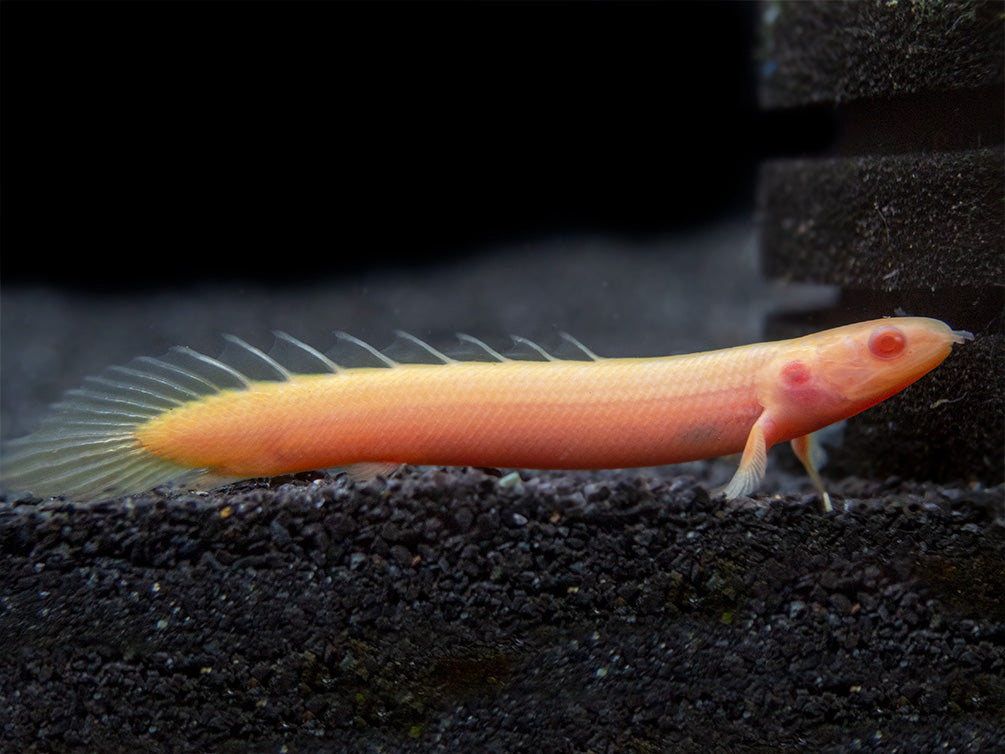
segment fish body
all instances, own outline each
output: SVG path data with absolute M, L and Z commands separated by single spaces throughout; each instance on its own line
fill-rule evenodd
M 493 361 L 455 361 L 422 344 L 444 363 L 397 363 L 352 338 L 382 361 L 382 366 L 343 369 L 290 336 L 279 336 L 308 356 L 318 373 L 297 373 L 241 340 L 230 338 L 267 376 L 253 379 L 227 363 L 186 349 L 114 369 L 69 396 L 35 434 L 10 443 L 3 454 L 3 481 L 6 488 L 29 489 L 36 494 L 93 498 L 138 492 L 172 480 L 226 480 L 277 475 L 321 468 L 346 467 L 365 473 L 403 463 L 523 468 L 615 468 L 671 464 L 742 452 L 740 467 L 725 491 L 728 498 L 751 494 L 763 475 L 767 448 L 789 440 L 829 506 L 817 473 L 817 453 L 810 433 L 864 410 L 908 386 L 942 362 L 954 344 L 973 337 L 933 319 L 911 317 L 863 322 L 789 340 L 657 358 L 600 358 L 583 348 L 587 360 L 559 360 L 530 343 L 546 360 L 510 360 L 478 342 Z
M 679 462 L 742 450 L 748 431 L 759 413 L 751 372 L 726 368 L 710 359 L 686 357 L 663 359 L 608 359 L 598 362 L 462 362 L 442 365 L 406 364 L 390 369 L 354 369 L 335 376 L 296 376 L 289 382 L 264 384 L 255 390 L 221 394 L 155 418 L 137 432 L 138 441 L 153 453 L 192 466 L 210 466 L 227 476 L 262 476 L 370 462 L 534 468 L 611 468 Z

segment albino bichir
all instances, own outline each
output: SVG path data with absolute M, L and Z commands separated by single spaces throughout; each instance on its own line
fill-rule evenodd
M 905 388 L 941 363 L 954 345 L 973 337 L 932 318 L 905 317 L 862 322 L 793 339 L 683 355 L 648 358 L 600 358 L 583 347 L 580 360 L 557 359 L 526 339 L 515 339 L 535 353 L 535 359 L 511 360 L 467 335 L 461 338 L 479 347 L 488 361 L 458 361 L 404 334 L 441 363 L 399 363 L 349 335 L 339 335 L 370 354 L 375 366 L 342 368 L 325 355 L 286 334 L 277 333 L 277 345 L 289 355 L 267 354 L 234 337 L 228 338 L 240 359 L 215 359 L 180 346 L 161 358 L 141 357 L 125 367 L 113 367 L 67 395 L 35 433 L 7 444 L 2 455 L 2 480 L 6 490 L 29 490 L 39 496 L 97 499 L 140 492 L 165 483 L 208 484 L 342 466 L 357 476 L 368 476 L 401 464 L 553 469 L 597 469 L 671 464 L 742 452 L 738 471 L 724 490 L 727 498 L 751 495 L 764 475 L 767 449 L 789 440 L 829 508 L 829 502 L 819 478 L 813 432 L 865 410 Z

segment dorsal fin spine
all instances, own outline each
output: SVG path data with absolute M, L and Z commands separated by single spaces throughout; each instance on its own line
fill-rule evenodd
M 512 361 L 513 360 L 502 355 L 482 341 L 468 334 L 459 332 L 455 335 L 461 340 L 470 343 L 482 349 L 489 355 L 498 361 L 503 363 Z
M 533 341 L 521 336 L 511 334 L 510 336 L 515 343 L 523 344 L 527 346 L 538 353 L 548 361 L 554 362 L 559 360 L 550 354 L 543 348 Z
M 260 360 L 277 373 L 282 381 L 289 381 L 292 376 L 289 371 L 262 351 L 238 337 L 231 334 L 225 334 L 223 337 L 229 342 L 248 352 L 255 357 Z
M 398 362 L 394 361 L 366 342 L 344 331 L 335 331 L 336 338 L 352 343 L 365 350 L 376 358 L 390 368 L 399 366 Z
M 175 346 L 172 351 L 183 355 L 215 368 L 229 375 L 241 383 L 244 388 L 250 388 L 250 381 L 243 375 L 235 369 L 224 363 L 216 359 L 204 355 L 186 346 Z M 222 388 L 215 386 L 218 391 Z
M 411 341 L 429 353 L 436 358 L 441 360 L 445 364 L 453 364 L 458 362 L 456 360 L 449 357 L 434 348 L 417 337 L 403 330 L 395 330 L 394 333 L 399 337 Z
M 317 350 L 294 337 L 282 331 L 273 331 L 274 336 L 278 339 L 283 340 L 311 356 L 326 367 L 331 373 L 337 373 L 342 369 L 339 365 Z
M 560 332 L 560 336 L 565 340 L 570 343 L 584 353 L 590 360 L 597 361 L 601 361 L 603 358 L 594 353 L 573 336 L 566 332 Z

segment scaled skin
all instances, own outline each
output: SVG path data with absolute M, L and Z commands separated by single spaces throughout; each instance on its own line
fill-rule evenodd
M 763 475 L 767 448 L 789 439 L 829 506 L 817 473 L 810 433 L 855 414 L 903 389 L 939 364 L 955 344 L 972 337 L 931 318 L 898 318 L 863 322 L 791 340 L 662 358 L 401 364 L 388 368 L 346 369 L 335 374 L 295 375 L 281 382 L 262 381 L 182 402 L 174 408 L 150 410 L 149 418 L 122 420 L 116 427 L 116 449 L 103 448 L 93 454 L 100 464 L 91 474 L 86 457 L 76 461 L 69 440 L 60 439 L 57 480 L 50 480 L 40 459 L 48 441 L 42 433 L 26 439 L 28 461 L 4 474 L 40 494 L 96 494 L 116 487 L 116 473 L 135 487 L 149 488 L 190 469 L 225 478 L 261 477 L 329 467 L 377 468 L 399 463 L 522 468 L 612 468 L 669 464 L 743 452 L 739 470 L 725 492 L 728 498 L 751 494 Z

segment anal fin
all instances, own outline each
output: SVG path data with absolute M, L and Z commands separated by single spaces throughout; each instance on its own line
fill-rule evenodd
M 398 468 L 403 465 L 397 462 L 360 462 L 343 467 L 339 467 L 338 471 L 344 471 L 350 479 L 356 482 L 365 482 L 381 475 L 387 476 Z

